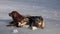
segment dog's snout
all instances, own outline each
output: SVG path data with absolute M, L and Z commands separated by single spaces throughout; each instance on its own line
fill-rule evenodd
M 11 16 L 11 13 L 9 13 L 9 16 Z

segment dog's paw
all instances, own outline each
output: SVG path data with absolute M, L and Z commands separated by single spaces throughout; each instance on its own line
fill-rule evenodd
M 38 28 L 34 26 L 31 27 L 28 27 L 32 30 L 36 30 Z

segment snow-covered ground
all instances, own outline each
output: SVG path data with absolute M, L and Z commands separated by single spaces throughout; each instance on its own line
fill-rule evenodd
M 0 0 L 0 34 L 60 34 L 60 0 L 48 0 L 50 1 L 46 0 Z M 28 15 L 26 14 L 31 15 L 36 15 L 41 16 L 39 15 L 43 16 L 45 25 L 45 28 L 43 29 L 38 28 L 37 30 L 30 30 L 29 28 L 25 27 L 20 28 L 14 27 L 6 27 L 7 24 L 11 21 L 12 21 L 11 17 L 7 16 L 9 15 L 7 14 L 13 10 L 17 10 L 20 14 L 24 15 Z M 19 31 L 15 33 L 12 31 L 16 30 Z
M 33 30 L 28 29 L 30 28 L 24 27 L 20 28 L 14 27 L 6 27 L 6 26 L 8 23 L 9 22 L 12 20 L 6 19 L 4 20 L 0 20 L 0 34 L 60 34 L 60 21 L 58 20 L 47 19 L 43 19 L 45 20 L 45 28 L 43 29 L 37 28 L 39 29 Z M 16 30 L 19 31 L 15 33 L 12 31 Z

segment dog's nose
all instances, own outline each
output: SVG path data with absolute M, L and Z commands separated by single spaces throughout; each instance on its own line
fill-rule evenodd
M 9 13 L 9 16 L 11 16 L 11 13 Z

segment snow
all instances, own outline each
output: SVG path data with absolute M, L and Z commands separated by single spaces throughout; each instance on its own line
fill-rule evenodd
M 21 28 L 13 27 L 14 26 L 10 27 L 6 27 L 7 24 L 11 21 L 13 20 L 9 19 L 0 19 L 0 34 L 60 34 L 60 24 L 59 26 L 60 22 L 59 20 L 50 19 L 46 18 L 44 18 L 45 28 L 44 29 L 38 28 L 36 30 L 32 30 L 28 28 L 28 24 L 27 27 L 25 24 L 25 26 Z M 5 13 L 5 15 L 6 15 L 6 14 Z
M 17 33 L 18 31 L 19 30 L 15 29 L 14 28 L 13 33 Z
M 21 0 L 17 1 L 15 0 L 11 1 L 13 0 L 9 1 L 9 0 L 4 1 L 6 0 L 0 0 L 0 34 L 60 34 L 60 0 L 55 0 L 57 1 L 53 0 L 33 0 L 35 1 L 31 0 L 25 0 L 27 1 Z M 11 20 L 12 22 L 12 18 L 8 16 L 8 13 L 12 11 L 12 10 L 16 10 L 23 15 L 27 15 L 25 14 L 32 15 L 36 15 L 41 16 L 39 15 L 43 16 L 44 21 L 45 25 L 45 28 L 44 29 L 38 28 L 36 30 L 32 30 L 27 27 L 29 26 L 25 26 L 21 28 L 13 27 L 14 26 L 10 27 L 6 27 L 7 23 L 8 25 Z M 30 1 L 30 2 L 29 3 L 29 1 Z

